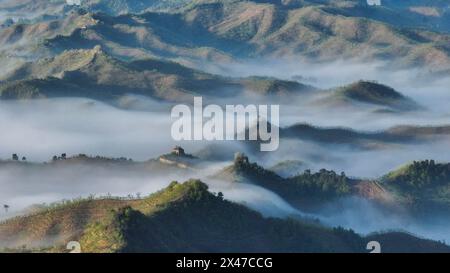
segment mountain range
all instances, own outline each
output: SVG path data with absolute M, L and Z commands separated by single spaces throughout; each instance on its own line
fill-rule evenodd
M 390 67 L 427 67 L 430 71 L 441 73 L 448 71 L 450 62 L 448 43 L 450 35 L 433 27 L 439 23 L 420 24 L 422 16 L 429 18 L 440 17 L 420 15 L 420 3 L 407 5 L 388 5 L 380 7 L 370 7 L 363 1 L 205 1 L 164 1 L 166 8 L 162 10 L 152 10 L 151 6 L 162 1 L 114 1 L 114 8 L 106 1 L 83 1 L 82 7 L 74 6 L 65 7 L 67 15 L 23 23 L 17 22 L 0 30 L 0 46 L 8 56 L 22 57 L 29 55 L 52 56 L 66 49 L 85 49 L 100 45 L 113 56 L 128 59 L 155 57 L 177 61 L 199 67 L 203 61 L 225 61 L 240 58 L 296 58 L 326 61 L 357 57 L 362 60 L 376 60 L 387 61 Z M 49 7 L 47 1 L 39 0 L 34 6 L 42 5 L 44 12 Z M 12 12 L 22 6 L 10 3 Z M 56 6 L 60 9 L 61 1 L 56 1 Z M 143 13 L 130 13 L 138 9 Z M 400 17 L 406 8 L 409 12 Z M 112 12 L 115 8 L 123 12 Z
M 0 252 L 67 252 L 67 241 L 79 241 L 83 252 L 367 252 L 367 242 L 380 241 L 384 252 L 450 252 L 450 247 L 435 238 L 449 238 L 445 228 L 450 211 L 450 165 L 445 153 L 450 134 L 449 112 L 445 109 L 450 61 L 450 4 L 443 0 L 382 0 L 382 5 L 371 5 L 362 0 L 0 0 L 0 121 L 4 122 L 0 136 L 0 153 L 4 155 L 14 149 L 35 155 L 62 149 L 88 151 L 97 154 L 136 156 L 136 150 L 149 151 L 154 158 L 138 161 L 123 157 L 60 154 L 45 162 L 36 162 L 13 153 L 12 160 L 0 160 L 0 184 L 7 189 L 1 196 L 5 212 L 0 221 Z M 214 142 L 193 142 L 193 155 L 177 146 L 172 152 L 158 156 L 155 150 L 175 143 L 159 130 L 167 125 L 160 108 L 180 103 L 191 104 L 196 96 L 218 105 L 258 103 L 281 106 L 280 125 L 267 124 L 270 129 L 279 129 L 280 150 L 269 154 L 259 150 L 260 141 Z M 99 103 L 100 107 L 92 107 L 88 113 L 81 108 L 67 109 L 76 97 Z M 144 189 L 147 195 L 95 197 L 94 193 L 113 190 L 126 194 L 135 189 Z M 372 168 L 384 170 L 371 178 L 347 175 L 365 163 L 362 171 Z M 73 198 L 77 193 L 85 197 L 44 204 L 42 200 Z M 142 108 L 127 102 L 128 98 L 143 102 Z M 369 222 L 380 221 L 374 234 Z M 61 105 L 62 110 L 48 109 L 48 105 Z M 242 133 L 247 133 L 252 125 L 249 121 Z M 140 127 L 149 128 L 144 138 Z M 399 168 L 391 162 L 407 163 Z M 42 106 L 41 101 L 56 101 Z

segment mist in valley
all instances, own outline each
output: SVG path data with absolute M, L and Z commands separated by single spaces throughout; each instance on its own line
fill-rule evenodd
M 349 197 L 324 205 L 318 214 L 314 215 L 321 223 L 331 226 L 340 226 L 353 229 L 357 233 L 368 235 L 375 233 L 394 231 L 400 231 L 409 233 L 422 238 L 432 239 L 439 241 L 450 242 L 450 232 L 447 227 L 450 223 L 449 220 L 438 215 L 429 215 L 426 221 L 417 219 L 401 211 L 389 210 L 383 209 L 379 206 L 369 200 L 356 197 Z
M 0 158 L 4 160 L 10 159 L 12 154 L 26 157 L 30 166 L 2 163 L 0 167 L 0 203 L 11 205 L 10 211 L 0 213 L 0 220 L 29 210 L 30 206 L 81 197 L 110 195 L 117 196 L 144 196 L 164 188 L 173 180 L 185 181 L 191 178 L 199 178 L 208 184 L 213 192 L 223 191 L 226 199 L 240 203 L 271 217 L 308 217 L 317 218 L 326 225 L 347 227 L 364 234 L 382 230 L 403 229 L 427 238 L 450 241 L 450 234 L 437 218 L 425 225 L 392 213 L 387 213 L 364 199 L 341 200 L 339 204 L 328 204 L 318 215 L 308 215 L 294 208 L 276 194 L 254 185 L 238 185 L 212 179 L 208 177 L 233 163 L 231 156 L 207 162 L 198 169 L 180 173 L 150 171 L 77 164 L 52 168 L 42 167 L 42 163 L 51 161 L 52 156 L 65 153 L 69 156 L 81 154 L 131 158 L 136 161 L 143 162 L 169 152 L 174 145 L 181 145 L 188 153 L 199 154 L 212 143 L 205 141 L 189 141 L 178 143 L 172 140 L 170 110 L 173 104 L 131 95 L 110 103 L 80 98 L 49 99 L 28 101 L 0 101 Z M 385 130 L 398 125 L 450 125 L 450 112 L 448 108 L 450 79 L 426 80 L 417 76 L 419 71 L 407 70 L 395 72 L 384 68 L 382 64 L 347 64 L 337 63 L 310 67 L 292 63 L 278 63 L 229 65 L 221 68 L 219 72 L 234 76 L 255 75 L 271 76 L 289 79 L 299 75 L 306 79 L 306 83 L 325 89 L 347 84 L 361 79 L 374 80 L 389 85 L 424 106 L 424 110 L 413 112 L 380 114 L 363 107 L 356 109 L 331 109 L 313 103 L 315 99 L 330 91 L 318 91 L 310 95 L 300 94 L 288 100 L 279 100 L 281 128 L 302 122 L 321 127 L 343 127 L 355 130 L 375 132 Z M 285 160 L 300 160 L 315 172 L 323 168 L 339 172 L 343 171 L 349 176 L 374 179 L 412 160 L 433 159 L 443 162 L 450 162 L 450 154 L 445 152 L 450 146 L 450 136 L 441 136 L 418 143 L 398 143 L 366 149 L 340 144 L 326 144 L 296 139 L 280 139 L 280 149 L 274 152 L 264 153 L 253 152 L 243 142 L 215 142 L 217 151 L 226 151 L 232 154 L 239 151 L 247 153 L 251 160 L 267 168 Z M 232 99 L 244 103 L 255 103 L 250 97 Z M 212 99 L 218 104 L 227 104 L 228 100 Z M 333 206 L 342 207 L 340 211 L 332 211 Z
M 448 106 L 450 99 L 450 77 L 443 75 L 438 76 L 430 72 L 419 69 L 407 68 L 402 69 L 391 67 L 386 62 L 364 62 L 360 60 L 344 60 L 323 63 L 303 60 L 265 59 L 223 64 L 208 64 L 209 72 L 236 77 L 260 76 L 300 82 L 318 88 L 311 92 L 299 92 L 284 99 L 277 100 L 269 99 L 269 103 L 280 103 L 280 126 L 285 127 L 299 123 L 303 123 L 321 127 L 341 127 L 361 131 L 376 132 L 403 125 L 420 126 L 437 126 L 450 124 L 450 110 Z M 324 103 L 321 99 L 331 96 L 337 87 L 345 86 L 361 80 L 372 81 L 392 87 L 396 91 L 417 103 L 422 109 L 417 111 L 397 112 L 390 112 L 379 106 L 353 102 L 353 105 L 340 105 Z M 247 97 L 245 101 L 251 101 Z

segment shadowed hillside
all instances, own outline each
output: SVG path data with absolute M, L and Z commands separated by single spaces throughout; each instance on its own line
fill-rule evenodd
M 306 209 L 310 210 L 322 204 L 337 198 L 348 196 L 352 193 L 352 185 L 356 182 L 342 174 L 337 174 L 332 171 L 322 170 L 317 173 L 312 173 L 308 169 L 302 174 L 287 178 L 283 178 L 274 172 L 263 168 L 256 163 L 250 163 L 248 158 L 245 155 L 237 154 L 233 165 L 226 168 L 217 174 L 216 178 L 239 183 L 251 183 L 273 191 L 292 204 L 304 210 Z
M 408 25 L 407 21 L 424 21 L 416 14 L 421 11 L 420 6 L 410 9 L 407 16 L 395 16 L 403 11 L 363 6 L 357 1 L 285 1 L 193 1 L 186 5 L 181 1 L 165 1 L 166 8 L 143 1 L 124 1 L 112 5 L 105 1 L 95 2 L 87 1 L 83 9 L 76 7 L 66 8 L 72 19 L 58 18 L 33 24 L 16 24 L 1 30 L 1 37 L 10 37 L 0 41 L 0 45 L 23 50 L 27 53 L 40 52 L 48 56 L 69 49 L 87 49 L 99 44 L 111 55 L 128 59 L 139 59 L 155 57 L 199 65 L 204 61 L 228 61 L 241 58 L 310 58 L 316 61 L 325 61 L 357 58 L 366 61 L 383 60 L 396 67 L 427 67 L 430 72 L 444 72 L 450 69 L 450 60 L 449 35 L 419 28 L 425 24 L 415 23 Z M 162 8 L 163 12 L 143 12 Z M 143 14 L 128 14 L 128 12 L 137 13 L 137 9 Z M 28 43 L 28 47 L 23 47 L 24 40 Z
M 314 88 L 295 82 L 285 81 L 260 77 L 240 78 L 229 78 L 202 72 L 171 62 L 152 59 L 128 62 L 115 59 L 102 50 L 100 46 L 96 46 L 92 49 L 66 51 L 56 57 L 23 64 L 5 76 L 5 82 L 0 84 L 0 97 L 4 99 L 25 99 L 49 97 L 84 97 L 97 99 L 105 101 L 111 101 L 129 93 L 142 95 L 172 101 L 192 101 L 194 95 L 200 95 L 212 97 L 231 97 L 239 94 L 247 90 L 260 95 L 283 95 L 310 90 Z
M 325 103 L 332 106 L 345 107 L 351 107 L 357 103 L 361 104 L 362 107 L 371 105 L 374 106 L 379 106 L 391 111 L 410 111 L 423 109 L 417 103 L 398 92 L 391 87 L 374 82 L 366 81 L 359 81 L 352 84 L 338 88 L 332 91 L 332 94 L 326 98 L 320 100 L 320 103 Z
M 0 224 L 0 236 L 4 247 L 12 247 L 29 243 L 35 250 L 48 251 L 62 250 L 67 240 L 79 240 L 84 252 L 256 252 L 365 252 L 366 240 L 353 232 L 339 228 L 329 229 L 313 223 L 303 223 L 297 220 L 285 220 L 266 218 L 242 206 L 224 200 L 220 194 L 216 195 L 208 192 L 208 187 L 200 181 L 191 180 L 182 184 L 173 181 L 167 188 L 144 199 L 124 201 L 118 200 L 87 200 L 65 205 L 32 215 L 8 220 Z M 389 251 L 427 252 L 450 251 L 447 246 L 430 241 L 399 236 L 396 245 L 391 247 Z M 409 244 L 414 240 L 417 244 Z M 379 237 L 383 239 L 382 233 Z
M 383 131 L 375 131 L 371 132 L 365 131 L 356 131 L 349 128 L 325 128 L 317 127 L 307 124 L 297 124 L 281 129 L 280 134 L 282 138 L 290 138 L 310 141 L 327 144 L 335 144 L 348 145 L 355 148 L 364 149 L 372 149 L 389 148 L 389 145 L 402 144 L 410 144 L 419 143 L 436 140 L 442 137 L 448 137 L 450 134 L 450 126 L 396 126 Z

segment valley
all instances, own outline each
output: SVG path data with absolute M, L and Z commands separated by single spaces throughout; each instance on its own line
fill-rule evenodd
M 0 202 L 0 252 L 67 252 L 66 245 L 69 241 L 80 242 L 83 252 L 222 253 L 337 253 L 366 253 L 368 241 L 379 241 L 384 252 L 449 252 L 450 180 L 450 111 L 448 107 L 450 79 L 450 7 L 447 1 L 383 1 L 379 7 L 360 0 L 190 0 L 83 0 L 79 2 L 35 0 L 1 0 L 0 5 Z M 189 108 L 188 122 L 179 117 L 179 130 L 192 127 L 185 138 L 174 136 L 174 110 Z M 272 149 L 260 149 L 269 142 L 263 135 L 271 135 Z M 219 127 L 233 128 L 229 137 L 221 133 Z M 203 127 L 206 123 L 212 134 L 203 138 Z M 258 109 L 235 115 L 236 109 Z M 195 128 L 202 128 L 202 138 L 195 133 Z M 201 120 L 194 116 L 201 107 Z

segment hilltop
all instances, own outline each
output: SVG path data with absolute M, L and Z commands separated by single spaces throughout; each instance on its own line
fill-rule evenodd
M 425 216 L 430 212 L 438 212 L 444 215 L 450 214 L 450 164 L 446 163 L 437 163 L 433 160 L 426 160 L 424 161 L 415 161 L 391 172 L 381 178 L 384 187 L 388 188 L 398 196 L 399 200 L 408 206 L 413 210 Z
M 24 244 L 33 247 L 35 251 L 62 251 L 67 240 L 76 240 L 80 242 L 83 252 L 256 252 L 364 252 L 366 239 L 349 230 L 340 228 L 330 229 L 314 224 L 291 219 L 287 220 L 264 218 L 259 214 L 240 205 L 224 200 L 221 194 L 210 193 L 207 186 L 198 180 L 191 180 L 182 184 L 174 182 L 164 189 L 143 199 L 135 200 L 82 200 L 46 210 L 33 215 L 11 219 L 0 223 L 0 236 L 3 246 L 10 249 Z M 393 251 L 406 249 L 410 252 L 446 252 L 450 250 L 447 246 L 432 241 L 406 237 L 400 237 L 399 243 L 388 250 Z M 412 241 L 419 241 L 420 248 L 415 244 L 408 244 Z
M 308 170 L 301 174 L 287 178 L 283 178 L 274 172 L 249 161 L 248 157 L 242 154 L 237 154 L 233 164 L 215 175 L 216 178 L 237 183 L 250 183 L 260 186 L 276 193 L 293 205 L 303 210 L 313 210 L 319 206 L 336 198 L 348 196 L 352 193 L 352 185 L 354 181 L 343 174 L 337 174 L 333 171 L 321 170 L 317 173 L 312 173 Z
M 390 68 L 425 67 L 431 72 L 441 73 L 450 70 L 450 34 L 439 32 L 446 27 L 437 27 L 431 15 L 426 17 L 430 21 L 425 23 L 419 5 L 407 9 L 390 6 L 379 8 L 370 7 L 357 1 L 174 1 L 165 1 L 160 7 L 154 1 L 124 1 L 112 5 L 107 1 L 88 1 L 81 7 L 71 7 L 55 18 L 25 24 L 17 23 L 0 30 L 0 37 L 10 37 L 0 41 L 2 47 L 12 48 L 21 52 L 18 56 L 38 52 L 45 56 L 51 56 L 68 49 L 87 49 L 99 44 L 111 55 L 124 59 L 161 58 L 201 67 L 204 62 L 228 62 L 241 59 L 274 58 L 309 59 L 318 62 L 357 58 L 363 61 L 386 61 Z M 446 22 L 446 16 L 438 22 Z
M 306 91 L 308 87 L 295 82 L 253 77 L 247 78 L 234 78 L 224 77 L 203 72 L 183 66 L 177 63 L 154 59 L 130 61 L 122 61 L 110 56 L 99 45 L 91 49 L 68 50 L 55 57 L 43 59 L 36 62 L 26 62 L 4 76 L 4 82 L 0 84 L 0 98 L 7 99 L 25 99 L 49 97 L 84 97 L 98 99 L 104 101 L 110 101 L 130 93 L 137 94 L 170 101 L 187 101 L 191 102 L 194 95 L 200 95 L 212 97 L 231 97 L 248 90 L 261 95 L 269 93 L 276 95 Z
M 96 198 L 80 199 L 47 205 L 33 206 L 26 215 L 10 219 L 0 223 L 0 238 L 4 247 L 16 249 L 25 244 L 29 251 L 64 251 L 64 243 L 71 240 L 83 241 L 88 247 L 86 251 L 142 252 L 205 251 L 228 250 L 232 252 L 264 250 L 279 252 L 323 252 L 323 242 L 318 239 L 307 246 L 297 245 L 283 237 L 284 233 L 275 236 L 267 230 L 253 229 L 252 226 L 265 226 L 269 229 L 282 230 L 288 227 L 288 234 L 299 232 L 299 243 L 320 231 L 320 236 L 330 236 L 330 230 L 313 221 L 297 217 L 286 220 L 265 218 L 245 207 L 223 200 L 223 194 L 209 192 L 203 182 L 191 181 L 184 184 L 173 183 L 164 190 L 146 197 L 137 199 L 106 196 Z M 247 183 L 259 186 L 276 194 L 295 208 L 305 213 L 321 213 L 323 208 L 346 200 L 363 199 L 383 211 L 395 214 L 399 217 L 410 217 L 419 224 L 426 222 L 429 216 L 449 215 L 448 182 L 449 165 L 432 161 L 415 162 L 388 174 L 377 180 L 368 180 L 350 177 L 345 174 L 323 169 L 316 172 L 290 170 L 296 175 L 283 177 L 251 161 L 244 154 L 238 154 L 232 164 L 213 176 L 205 178 L 207 182 L 221 180 L 227 183 L 225 187 L 232 187 L 236 183 Z M 97 156 L 78 155 L 69 157 L 65 155 L 55 156 L 52 161 L 42 164 L 23 161 L 0 161 L 0 167 L 15 173 L 23 172 L 29 175 L 38 175 L 42 171 L 51 176 L 65 176 L 73 171 L 87 173 L 86 180 L 98 172 L 130 178 L 130 174 L 152 178 L 162 174 L 177 173 L 184 177 L 196 177 L 203 169 L 203 159 L 187 154 L 177 146 L 172 152 L 149 161 L 136 162 L 126 158 L 112 158 Z M 414 251 L 419 251 L 418 246 L 423 244 L 445 249 L 443 245 L 398 232 L 388 232 L 384 238 L 398 242 L 410 241 Z M 238 234 L 252 234 L 266 246 L 253 249 L 239 243 Z M 362 251 L 351 249 L 347 244 L 333 243 L 333 251 Z M 389 250 L 394 252 L 409 248 L 401 243 L 397 245 L 389 244 Z M 217 234 L 224 240 L 214 241 L 212 235 L 203 242 L 201 234 Z M 190 198 L 197 195 L 190 192 L 200 190 L 202 197 Z M 234 211 L 236 219 L 228 215 L 226 211 Z M 77 180 L 71 179 L 60 183 L 73 183 Z M 195 237 L 190 237 L 183 233 L 186 227 L 189 234 Z M 233 219 L 225 223 L 222 219 Z M 337 238 L 329 237 L 336 243 Z
M 14 98 L 18 99 L 40 97 L 57 97 L 78 96 L 105 100 L 109 100 L 130 93 L 145 95 L 169 100 L 182 99 L 191 96 L 186 93 L 206 92 L 214 88 L 218 89 L 227 87 L 233 89 L 233 83 L 227 83 L 219 77 L 196 71 L 174 63 L 155 60 L 150 60 L 131 62 L 126 62 L 115 59 L 102 50 L 100 46 L 93 47 L 94 49 L 66 51 L 53 58 L 45 59 L 35 63 L 26 63 L 12 72 L 6 77 L 8 81 L 0 86 L 0 93 L 3 98 Z
M 308 252 L 327 251 L 326 248 L 338 251 L 351 252 L 356 251 L 362 242 L 356 234 L 346 231 L 341 234 L 322 227 L 307 225 L 294 221 L 265 219 L 259 214 L 239 205 L 227 201 L 209 192 L 207 186 L 199 181 L 192 180 L 181 184 L 174 182 L 165 189 L 141 200 L 120 201 L 106 200 L 88 200 L 66 205 L 30 216 L 13 219 L 0 224 L 0 234 L 3 244 L 8 243 L 9 247 L 31 241 L 42 242 L 53 236 L 60 238 L 53 240 L 52 245 L 61 246 L 69 239 L 78 239 L 86 252 L 195 252 L 199 251 L 218 252 L 236 252 L 261 251 L 276 252 L 283 251 Z M 305 245 L 303 236 L 307 236 L 309 243 Z M 59 226 L 59 230 L 54 230 L 51 226 Z M 16 228 L 22 229 L 20 233 L 16 233 Z M 297 235 L 287 237 L 292 232 Z M 349 237 L 344 239 L 347 232 Z
M 316 172 L 307 169 L 302 172 L 298 168 L 297 171 L 291 170 L 295 174 L 286 177 L 282 177 L 271 169 L 266 169 L 256 163 L 250 162 L 247 156 L 238 153 L 235 158 L 234 163 L 214 175 L 214 178 L 234 183 L 248 183 L 260 186 L 277 194 L 289 203 L 302 211 L 315 212 L 319 209 L 335 201 L 351 197 L 362 198 L 373 202 L 374 205 L 379 206 L 386 207 L 392 210 L 400 207 L 402 203 L 390 189 L 387 185 L 377 180 L 371 180 L 349 177 L 343 172 L 337 173 L 331 170 L 322 169 Z
M 320 103 L 324 103 L 330 105 L 342 107 L 350 107 L 358 105 L 365 106 L 376 106 L 382 107 L 388 110 L 397 112 L 404 111 L 413 111 L 423 109 L 417 103 L 388 86 L 376 82 L 368 81 L 362 81 L 362 80 L 351 84 L 331 90 L 331 94 L 325 98 L 320 99 Z
M 289 140 L 290 138 L 310 141 L 332 145 L 348 145 L 354 148 L 363 149 L 377 149 L 389 147 L 396 144 L 407 144 L 418 143 L 436 140 L 440 137 L 448 137 L 450 134 L 450 126 L 446 125 L 440 126 L 396 126 L 380 131 L 359 131 L 343 127 L 318 127 L 308 124 L 296 124 L 280 129 L 280 136 Z
M 194 157 L 175 156 L 172 154 L 162 155 L 156 158 L 142 161 L 136 161 L 126 157 L 115 158 L 100 156 L 93 156 L 82 154 L 71 156 L 67 156 L 64 154 L 59 156 L 56 155 L 47 162 L 35 162 L 24 160 L 4 160 L 0 159 L 0 170 L 4 172 L 13 171 L 17 174 L 15 175 L 27 177 L 29 173 L 34 177 L 42 177 L 43 182 L 61 176 L 70 176 L 74 173 L 82 172 L 86 179 L 90 179 L 94 177 L 107 177 L 111 176 L 127 178 L 134 177 L 146 177 L 167 175 L 167 173 L 183 175 L 191 175 L 196 165 L 203 161 Z M 69 187 L 71 180 L 65 180 L 61 184 L 68 183 Z
M 270 77 L 252 76 L 243 79 L 242 82 L 245 88 L 250 91 L 256 92 L 262 95 L 276 95 L 280 96 L 283 95 L 289 95 L 295 93 L 304 92 L 304 93 L 316 90 L 314 86 L 305 85 L 296 81 L 291 81 L 281 80 L 276 78 Z
M 274 192 L 298 209 L 309 212 L 314 212 L 334 201 L 352 197 L 362 198 L 371 202 L 382 209 L 387 209 L 392 212 L 396 211 L 404 216 L 409 215 L 419 221 L 423 221 L 437 214 L 446 217 L 450 214 L 450 168 L 450 164 L 437 163 L 433 160 L 414 162 L 389 173 L 378 179 L 370 180 L 349 177 L 342 173 L 322 169 L 317 172 L 306 170 L 293 176 L 285 178 L 270 170 L 265 169 L 256 163 L 251 163 L 246 156 L 241 154 L 236 157 L 233 165 L 227 167 L 213 177 L 215 178 L 235 183 L 248 183 L 257 185 Z
M 444 0 L 429 1 L 427 0 L 411 0 L 405 1 L 387 0 L 383 0 L 381 7 L 371 7 L 363 3 L 366 1 L 360 1 L 356 4 L 346 6 L 342 8 L 336 7 L 330 7 L 329 9 L 338 14 L 353 17 L 363 17 L 408 29 L 416 28 L 448 33 L 449 28 L 449 20 L 450 15 L 448 11 L 448 2 Z M 358 1 L 353 1 L 354 3 Z
M 283 177 L 288 177 L 296 175 L 296 174 L 307 169 L 306 165 L 308 165 L 306 163 L 299 160 L 287 160 L 276 163 L 268 169 L 272 171 Z

